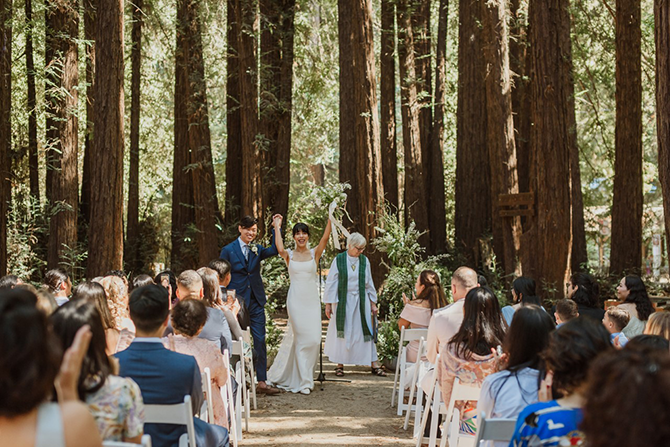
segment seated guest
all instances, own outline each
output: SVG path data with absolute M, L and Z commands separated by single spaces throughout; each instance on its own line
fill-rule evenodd
M 52 314 L 57 308 L 58 310 L 58 305 L 53 295 L 46 289 L 42 288 L 34 292 L 37 298 L 37 308 L 41 310 L 48 316 Z
M 202 267 L 197 272 L 201 278 L 203 286 L 203 294 L 202 298 L 203 302 L 207 308 L 208 316 L 207 323 L 200 337 L 213 341 L 219 346 L 222 352 L 227 348 L 232 356 L 232 336 L 234 335 L 236 340 L 243 335 L 242 330 L 238 322 L 232 313 L 223 305 L 223 298 L 218 283 L 218 276 L 215 270 L 206 267 Z
M 58 342 L 54 337 L 45 314 L 36 308 L 36 296 L 28 290 L 5 290 L 0 291 L 0 445 L 16 447 L 101 447 L 102 443 L 95 421 L 84 404 L 77 400 L 77 384 L 78 372 L 81 368 L 81 355 L 87 348 L 90 332 L 83 330 L 78 334 L 72 348 L 66 353 L 61 366 L 61 350 Z M 55 383 L 59 402 L 50 402 Z
M 659 335 L 642 334 L 637 336 L 630 339 L 626 345 L 626 349 L 642 349 L 646 347 L 665 352 L 666 354 L 670 349 L 670 341 L 667 339 Z
M 183 402 L 186 395 L 191 395 L 194 415 L 203 404 L 203 396 L 200 370 L 194 357 L 170 351 L 163 346 L 161 338 L 168 324 L 169 310 L 169 298 L 166 289 L 156 284 L 137 288 L 132 294 L 129 301 L 130 315 L 137 329 L 136 338 L 127 349 L 116 354 L 120 365 L 120 376 L 131 378 L 139 385 L 145 405 L 154 404 L 175 404 Z M 197 445 L 201 447 L 228 446 L 228 433 L 226 429 L 216 425 L 208 424 L 198 418 L 194 418 Z M 145 424 L 144 431 L 151 436 L 153 445 L 161 447 L 177 445 L 179 438 L 186 430 L 184 426 L 167 424 Z
M 126 330 L 134 334 L 135 330 L 134 324 L 129 317 L 128 302 L 128 290 L 126 284 L 121 277 L 114 275 L 109 276 L 105 276 L 100 282 L 106 292 L 108 304 L 113 317 L 116 324 L 116 328 L 120 331 Z
M 655 311 L 647 292 L 645 284 L 639 276 L 629 275 L 622 279 L 617 287 L 617 298 L 624 303 L 617 306 L 627 311 L 630 316 L 630 320 L 626 327 L 622 331 L 629 339 L 644 332 L 645 325 L 648 319 Z
M 587 372 L 592 362 L 599 354 L 613 350 L 608 333 L 602 324 L 588 317 L 581 316 L 566 323 L 559 329 L 551 333 L 548 346 L 543 355 L 545 366 L 548 372 L 539 391 L 540 402 L 527 406 L 519 415 L 510 446 L 548 446 L 581 445 L 584 441 L 584 436 L 579 427 L 582 421 Z
M 128 278 L 124 271 L 120 270 L 111 270 L 106 273 L 105 273 L 104 277 L 116 277 L 122 280 L 125 286 L 126 290 L 126 292 L 129 288 L 129 285 Z
M 17 276 L 15 275 L 7 275 L 0 278 L 0 290 L 11 289 L 18 285 L 22 284 L 23 283 L 21 279 Z
M 189 297 L 198 298 L 202 298 L 204 294 L 202 279 L 198 273 L 194 270 L 184 270 L 177 278 L 177 297 L 181 300 Z
M 505 334 L 504 322 L 498 301 L 494 293 L 488 287 L 476 287 L 468 292 L 464 301 L 464 317 L 463 322 L 459 330 L 446 345 L 442 348 L 437 366 L 437 375 L 443 402 L 449 403 L 455 379 L 459 378 L 461 382 L 480 386 L 485 378 L 499 369 L 499 360 L 495 352 L 501 347 Z M 465 405 L 457 402 L 458 406 L 462 409 Z M 462 418 L 462 420 L 468 419 L 475 414 Z M 467 412 L 461 411 L 462 416 Z
M 571 276 L 570 281 L 566 284 L 567 288 L 567 298 L 571 299 L 577 304 L 579 316 L 580 315 L 595 319 L 599 324 L 604 316 L 604 310 L 601 308 L 599 298 L 599 285 L 593 276 L 587 273 L 576 273 Z
M 84 359 L 77 386 L 79 398 L 86 403 L 98 426 L 102 439 L 106 441 L 120 441 L 140 444 L 143 431 L 144 414 L 142 398 L 139 387 L 132 379 L 120 377 L 114 374 L 114 365 L 106 353 L 105 332 L 100 314 L 95 303 L 85 299 L 73 300 L 60 307 L 50 318 L 56 336 L 65 350 L 71 346 L 78 330 L 87 324 L 90 328 L 92 337 Z
M 618 348 L 624 347 L 628 341 L 627 337 L 622 331 L 626 326 L 630 319 L 628 312 L 624 309 L 617 307 L 610 307 L 606 312 L 603 320 L 603 324 L 610 334 L 612 344 Z
M 458 331 L 463 320 L 463 309 L 464 299 L 468 291 L 478 286 L 478 275 L 474 270 L 468 267 L 460 267 L 452 273 L 451 284 L 451 290 L 453 303 L 441 309 L 434 311 L 429 323 L 426 344 L 426 357 L 430 363 L 435 364 L 436 358 L 442 347 L 446 345 Z
M 587 438 L 589 447 L 611 447 L 660 446 L 667 445 L 670 435 L 670 424 L 668 424 L 668 408 L 670 408 L 670 358 L 667 351 L 663 352 L 651 348 L 631 349 L 632 340 L 623 351 L 608 353 L 597 358 L 590 369 L 588 384 L 585 395 L 584 418 L 581 428 Z
M 666 311 L 662 312 L 656 312 L 650 315 L 650 316 L 645 327 L 644 334 L 655 335 L 659 335 L 663 337 L 668 340 L 670 340 L 670 312 Z
M 523 276 L 515 279 L 512 286 L 512 292 L 513 300 L 515 304 L 502 307 L 502 313 L 508 326 L 511 324 L 514 313 L 522 306 L 532 304 L 540 306 L 542 305 L 541 300 L 537 295 L 536 290 L 536 283 L 532 278 Z
M 556 304 L 555 309 L 554 316 L 556 323 L 557 328 L 561 326 L 568 321 L 575 318 L 579 316 L 578 308 L 577 304 L 573 301 L 569 299 L 560 299 Z
M 171 306 L 173 307 L 177 304 L 179 300 L 176 294 L 177 284 L 176 277 L 173 272 L 169 270 L 166 270 L 161 272 L 154 277 L 154 284 L 162 286 L 168 290 L 171 301 Z
M 59 307 L 69 301 L 68 297 L 70 296 L 72 288 L 72 283 L 68 274 L 61 268 L 58 268 L 47 271 L 43 280 L 43 284 L 54 296 Z
M 213 396 L 206 397 L 212 400 L 215 424 L 227 427 L 227 418 L 220 390 L 225 385 L 228 378 L 228 372 L 224 366 L 222 353 L 217 348 L 214 343 L 203 338 L 198 338 L 208 318 L 208 311 L 202 301 L 190 299 L 186 299 L 179 302 L 171 311 L 171 320 L 173 325 L 174 333 L 163 339 L 163 344 L 170 350 L 195 357 L 202 374 L 207 366 L 210 370 Z
M 535 305 L 528 305 L 520 308 L 516 311 L 510 327 L 506 335 L 504 343 L 504 357 L 507 361 L 505 370 L 487 376 L 484 380 L 477 409 L 480 414 L 484 412 L 487 418 L 517 418 L 520 412 L 527 406 L 538 401 L 538 391 L 540 383 L 540 370 L 542 366 L 541 354 L 547 346 L 551 332 L 555 329 L 553 321 L 547 312 Z M 489 442 L 489 446 L 505 446 L 509 443 Z
M 415 285 L 415 293 L 410 301 L 403 292 L 403 301 L 405 306 L 399 317 L 398 324 L 399 328 L 427 328 L 434 310 L 447 306 L 447 300 L 438 275 L 437 273 L 431 270 L 425 270 L 420 273 Z M 415 340 L 410 342 L 407 347 L 407 361 L 413 363 L 417 361 L 417 356 L 419 341 Z
M 152 278 L 148 275 L 144 274 L 140 274 L 140 275 L 134 277 L 132 283 L 132 290 L 147 285 L 155 284 Z

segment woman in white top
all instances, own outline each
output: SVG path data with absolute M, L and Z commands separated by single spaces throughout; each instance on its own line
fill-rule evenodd
M 503 418 L 516 419 L 519 413 L 528 405 L 538 401 L 538 391 L 540 383 L 539 371 L 541 360 L 540 355 L 547 345 L 550 333 L 555 329 L 554 323 L 548 313 L 536 305 L 526 305 L 517 309 L 505 338 L 503 360 L 507 363 L 505 369 L 486 377 L 483 383 L 479 401 L 477 407 L 479 414 L 485 413 L 486 418 Z M 489 441 L 486 445 L 493 446 L 505 446 L 509 443 L 497 442 L 493 443 Z
M 97 447 L 102 445 L 95 421 L 84 404 L 78 401 L 77 386 L 80 368 L 91 338 L 90 328 L 85 327 L 78 332 L 72 347 L 65 352 L 62 363 L 59 346 L 48 325 L 46 315 L 35 307 L 37 299 L 31 291 L 20 289 L 0 291 L 0 444 L 15 447 Z M 59 403 L 49 403 L 54 383 L 57 391 Z
M 653 305 L 647 293 L 646 286 L 639 276 L 629 275 L 622 278 L 616 289 L 617 293 L 617 298 L 623 303 L 616 306 L 625 310 L 629 313 L 630 317 L 629 323 L 622 331 L 628 339 L 632 338 L 643 333 L 649 316 L 655 312 Z
M 276 246 L 279 254 L 288 265 L 290 284 L 287 299 L 287 308 L 289 317 L 288 328 L 272 366 L 268 372 L 268 381 L 280 388 L 296 393 L 309 394 L 314 386 L 314 368 L 317 361 L 321 339 L 321 304 L 318 291 L 317 265 L 324 251 L 331 231 L 330 220 L 326 225 L 324 232 L 316 249 L 310 249 L 308 244 L 310 235 L 309 227 L 303 223 L 297 223 L 292 230 L 295 246 L 295 250 L 285 249 L 281 233 L 282 216 L 277 215 L 273 218 Z

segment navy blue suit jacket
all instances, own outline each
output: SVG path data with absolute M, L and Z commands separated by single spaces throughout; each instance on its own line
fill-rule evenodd
M 194 357 L 167 350 L 162 344 L 156 343 L 135 341 L 125 350 L 116 354 L 120 367 L 119 376 L 132 378 L 139 386 L 145 404 L 171 404 L 182 403 L 186 394 L 191 396 L 194 415 L 201 406 L 204 399 L 202 389 L 200 369 Z M 185 426 L 168 424 L 144 424 L 144 433 L 151 435 L 153 447 L 174 447 L 178 446 L 180 436 L 187 431 Z M 197 446 L 228 446 L 228 433 L 225 428 L 208 424 L 198 418 L 194 418 Z
M 227 288 L 236 290 L 236 294 L 243 297 L 247 308 L 249 308 L 252 293 L 260 305 L 264 306 L 267 300 L 261 276 L 261 261 L 278 254 L 274 240 L 274 236 L 271 237 L 271 246 L 266 248 L 254 243 L 248 245 L 258 247 L 257 255 L 250 249 L 248 262 L 245 258 L 239 243 L 239 239 L 236 239 L 221 250 L 220 259 L 226 259 L 231 265 L 231 281 Z

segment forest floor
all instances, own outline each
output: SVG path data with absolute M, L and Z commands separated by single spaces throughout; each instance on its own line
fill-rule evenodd
M 369 368 L 345 366 L 345 378 L 352 383 L 334 382 L 323 382 L 323 390 L 319 382 L 315 382 L 315 387 L 310 395 L 294 394 L 286 391 L 276 396 L 257 395 L 258 410 L 252 410 L 248 431 L 243 434 L 242 446 L 282 446 L 286 445 L 307 447 L 320 446 L 413 446 L 412 425 L 405 431 L 401 428 L 405 419 L 396 415 L 396 411 L 390 404 L 393 381 L 393 374 L 389 372 L 387 377 L 372 376 Z M 335 379 L 334 365 L 325 358 L 323 367 L 326 378 Z M 286 321 L 276 320 L 284 327 Z M 323 321 L 325 330 L 328 321 Z

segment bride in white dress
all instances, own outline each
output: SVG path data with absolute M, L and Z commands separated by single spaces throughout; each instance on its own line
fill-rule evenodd
M 279 388 L 296 393 L 309 394 L 314 386 L 314 369 L 317 361 L 321 339 L 321 304 L 318 292 L 317 264 L 324 251 L 331 232 L 331 222 L 328 222 L 318 246 L 314 249 L 309 249 L 309 227 L 303 223 L 296 224 L 292 230 L 295 246 L 295 250 L 285 249 L 280 231 L 282 219 L 274 219 L 275 242 L 279 255 L 284 259 L 288 266 L 290 285 L 287 298 L 288 319 L 288 328 L 275 359 L 268 373 L 268 381 Z

